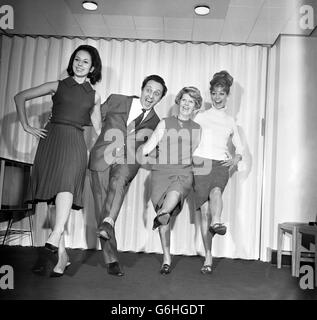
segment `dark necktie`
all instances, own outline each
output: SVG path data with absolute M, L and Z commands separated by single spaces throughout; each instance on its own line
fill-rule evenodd
M 144 114 L 146 111 L 147 110 L 142 108 L 142 113 L 136 118 L 128 125 L 128 132 L 134 128 L 137 128 L 138 126 L 141 122 L 143 120 Z

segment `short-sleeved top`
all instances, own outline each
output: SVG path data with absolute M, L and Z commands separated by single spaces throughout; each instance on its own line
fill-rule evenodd
M 81 84 L 77 82 L 71 77 L 67 77 L 66 79 L 59 81 L 58 87 L 55 93 L 52 98 L 53 104 L 52 111 L 52 115 L 51 122 L 75 124 L 81 126 L 86 126 L 91 125 L 90 114 L 91 113 L 95 103 L 95 90 L 91 86 L 89 82 L 85 82 Z
M 159 144 L 159 152 L 157 160 L 157 164 L 152 165 L 152 170 L 169 170 L 167 169 L 175 170 L 187 168 L 191 170 L 192 162 L 192 156 L 199 143 L 201 128 L 199 124 L 190 119 L 185 121 L 181 120 L 174 116 L 170 117 L 164 118 L 165 126 L 164 134 Z

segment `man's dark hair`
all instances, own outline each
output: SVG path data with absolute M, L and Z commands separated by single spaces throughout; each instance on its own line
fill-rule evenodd
M 145 78 L 142 84 L 142 85 L 141 89 L 143 90 L 147 83 L 151 80 L 152 80 L 161 84 L 163 88 L 162 97 L 160 98 L 162 98 L 166 95 L 167 91 L 167 86 L 166 88 L 165 82 L 163 78 L 157 75 L 150 75 Z

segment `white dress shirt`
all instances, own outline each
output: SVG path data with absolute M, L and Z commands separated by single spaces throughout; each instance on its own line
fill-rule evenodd
M 142 113 L 142 108 L 143 108 L 140 102 L 140 99 L 138 98 L 133 98 L 132 104 L 130 110 L 127 122 L 127 126 L 136 118 Z M 142 121 L 144 121 L 144 120 L 148 114 L 151 110 L 152 109 L 145 111 Z

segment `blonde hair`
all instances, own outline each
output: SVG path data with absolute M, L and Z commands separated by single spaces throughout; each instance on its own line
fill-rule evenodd
M 177 95 L 175 99 L 175 103 L 178 105 L 180 104 L 180 100 L 181 100 L 184 94 L 189 94 L 190 97 L 195 100 L 195 109 L 200 109 L 202 105 L 202 97 L 200 92 L 197 88 L 192 86 L 188 86 L 181 89 L 179 93 Z

